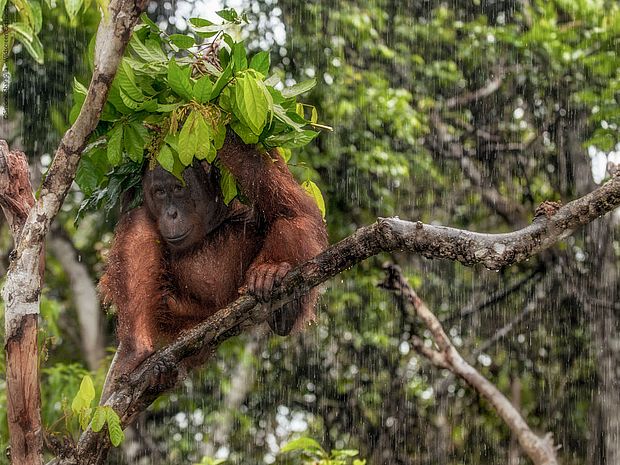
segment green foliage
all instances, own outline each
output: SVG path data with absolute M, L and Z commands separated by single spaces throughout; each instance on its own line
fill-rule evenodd
M 39 0 L 0 0 L 0 22 L 4 21 L 5 14 L 8 26 L 7 34 L 0 34 L 0 50 L 11 49 L 15 40 L 21 43 L 31 57 L 39 64 L 44 64 L 44 48 L 39 36 L 43 25 L 43 8 L 61 8 L 61 6 L 49 0 L 45 0 L 44 7 Z M 81 11 L 86 11 L 90 6 L 91 2 L 82 0 L 64 0 L 64 7 L 72 24 L 76 24 Z M 0 53 L 0 70 L 4 67 L 4 53 Z M 98 4 L 106 0 L 98 0 Z
M 76 394 L 71 403 L 71 409 L 74 414 L 78 416 L 80 425 L 84 431 L 87 427 L 92 413 L 91 404 L 95 397 L 95 391 L 92 379 L 90 376 L 85 376 L 82 380 L 79 391 Z
M 92 402 L 95 398 L 95 391 L 93 382 L 90 376 L 86 375 L 82 380 L 80 388 L 73 399 L 71 405 L 71 409 L 74 415 L 78 416 L 80 427 L 85 431 L 90 424 L 93 431 L 98 432 L 102 430 L 105 425 L 107 425 L 109 436 L 112 444 L 117 447 L 121 444 L 124 439 L 124 433 L 121 426 L 120 419 L 111 407 L 105 406 L 97 406 L 93 409 L 91 406 Z
M 121 194 L 129 188 L 140 188 L 136 181 L 146 165 L 152 168 L 156 163 L 182 180 L 182 170 L 197 161 L 215 162 L 217 150 L 221 148 L 228 128 L 233 131 L 247 144 L 256 144 L 263 150 L 279 147 L 286 149 L 302 147 L 312 141 L 318 133 L 317 112 L 313 106 L 297 104 L 297 96 L 312 89 L 317 81 L 309 80 L 279 91 L 278 80 L 274 75 L 268 79 L 270 61 L 269 52 L 258 52 L 248 61 L 245 45 L 236 41 L 227 32 L 231 26 L 238 26 L 246 21 L 235 10 L 223 10 L 218 14 L 225 20 L 220 26 L 199 18 L 190 19 L 194 35 L 166 34 L 144 15 L 142 24 L 136 27 L 126 55 L 122 61 L 91 145 L 85 151 L 76 181 L 86 196 L 79 213 L 105 205 L 108 210 L 118 203 Z M 222 174 L 220 184 L 227 204 L 240 192 L 231 174 L 216 162 Z M 74 107 L 71 113 L 75 120 L 83 103 L 86 89 L 77 82 L 74 88 Z M 319 202 L 321 195 L 315 183 L 308 190 Z M 113 180 L 122 173 L 129 180 Z M 310 119 L 306 119 L 303 108 L 309 108 Z M 195 36 L 202 40 L 196 44 Z M 107 157 L 101 156 L 104 148 Z
M 5 20 L 4 15 L 8 15 L 8 34 L 3 34 L 0 38 L 0 50 L 4 50 L 6 46 L 9 50 L 15 40 L 19 41 L 33 58 L 39 63 L 43 63 L 44 57 L 43 46 L 38 36 L 42 26 L 42 11 L 40 3 L 35 0 L 9 0 L 0 0 L 0 20 Z M 0 68 L 2 70 L 4 57 L 0 56 Z M 8 45 L 5 45 L 4 41 L 8 41 Z
M 325 203 L 322 194 L 320 190 L 316 184 L 310 180 L 307 180 L 302 183 L 302 187 L 306 190 L 315 201 L 324 219 L 325 217 Z
M 115 447 L 118 447 L 124 439 L 124 433 L 121 426 L 120 419 L 114 410 L 108 406 L 96 406 L 91 422 L 91 427 L 94 432 L 98 432 L 102 430 L 105 425 L 107 425 L 108 430 L 111 442 Z
M 356 458 L 359 454 L 358 450 L 346 449 L 335 449 L 330 452 L 325 451 L 318 442 L 311 438 L 307 437 L 301 437 L 286 444 L 280 450 L 280 454 L 292 453 L 297 453 L 302 462 L 300 463 L 322 465 L 365 465 L 367 460 Z

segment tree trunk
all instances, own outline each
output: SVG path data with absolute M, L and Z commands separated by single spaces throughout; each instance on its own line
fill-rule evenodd
M 5 347 L 7 366 L 7 414 L 10 438 L 10 453 L 11 463 L 17 465 L 39 465 L 42 461 L 42 430 L 40 412 L 40 394 L 38 380 L 38 353 L 37 349 L 38 315 L 34 314 L 25 314 L 12 323 L 14 330 L 7 334 Z
M 38 379 L 38 349 L 37 345 L 39 302 L 39 293 L 28 293 L 28 286 L 23 287 L 7 280 L 2 292 L 5 305 L 5 352 L 7 371 L 7 415 L 9 430 L 11 463 L 18 465 L 37 465 L 42 463 L 42 430 L 40 412 L 40 395 Z M 19 242 L 20 235 L 29 210 L 35 202 L 29 178 L 29 170 L 25 154 L 16 151 L 10 152 L 7 144 L 0 140 L 0 204 L 9 225 L 15 244 Z M 20 284 L 32 283 L 39 288 L 43 272 L 44 262 L 40 248 L 24 258 L 29 267 Z

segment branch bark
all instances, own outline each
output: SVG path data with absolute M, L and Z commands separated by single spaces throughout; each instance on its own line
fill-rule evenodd
M 465 381 L 481 395 L 486 398 L 517 438 L 520 445 L 535 465 L 558 465 L 551 434 L 540 437 L 533 432 L 518 411 L 504 395 L 490 382 L 479 373 L 475 368 L 465 361 L 451 342 L 438 319 L 420 298 L 404 278 L 398 266 L 391 265 L 386 267 L 387 275 L 382 287 L 396 292 L 404 296 L 414 308 L 418 316 L 431 332 L 437 349 L 429 347 L 416 335 L 413 339 L 413 346 L 419 353 L 427 358 L 436 366 L 450 370 Z
M 279 287 L 273 291 L 270 304 L 261 304 L 251 295 L 244 295 L 196 327 L 184 333 L 174 342 L 155 353 L 119 383 L 106 403 L 118 413 L 124 426 L 128 425 L 159 395 L 182 381 L 191 369 L 208 358 L 220 343 L 244 329 L 261 323 L 276 309 L 344 270 L 365 259 L 384 251 L 406 250 L 431 258 L 451 259 L 467 265 L 481 264 L 491 269 L 498 269 L 529 258 L 571 234 L 575 229 L 592 221 L 620 205 L 620 171 L 610 181 L 591 193 L 565 205 L 536 216 L 532 224 L 520 230 L 502 234 L 485 234 L 391 218 L 380 219 L 374 224 L 360 229 L 313 259 L 293 270 Z M 88 430 L 80 437 L 74 457 L 55 461 L 56 465 L 77 463 L 102 464 L 109 450 L 109 440 L 105 431 L 97 433 Z

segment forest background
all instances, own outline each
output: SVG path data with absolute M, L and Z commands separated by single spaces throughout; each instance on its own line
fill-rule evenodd
M 614 465 L 620 458 L 620 322 L 617 217 L 609 214 L 535 259 L 497 272 L 405 254 L 378 255 L 328 282 L 320 304 L 318 324 L 298 337 L 274 338 L 259 329 L 225 343 L 214 360 L 146 412 L 111 460 L 117 463 L 161 463 L 198 463 L 206 456 L 221 457 L 232 463 L 287 463 L 278 448 L 299 435 L 313 437 L 328 449 L 357 449 L 371 464 L 527 464 L 506 426 L 477 394 L 445 371 L 433 367 L 411 349 L 411 335 L 428 335 L 401 302 L 379 287 L 386 259 L 400 264 L 416 291 L 437 314 L 462 354 L 507 395 L 537 432 L 553 431 L 562 464 Z M 486 232 L 508 232 L 529 223 L 537 206 L 546 199 L 566 202 L 592 190 L 605 178 L 607 163 L 617 159 L 620 117 L 620 7 L 613 1 L 340 1 L 300 2 L 284 0 L 235 3 L 248 14 L 247 40 L 253 50 L 268 50 L 283 79 L 292 83 L 316 76 L 319 83 L 305 98 L 334 130 L 292 156 L 292 168 L 299 180 L 312 179 L 325 194 L 331 243 L 380 217 L 392 216 Z M 45 356 L 41 361 L 44 422 L 50 432 L 68 433 L 61 416 L 88 370 L 102 384 L 101 360 L 108 361 L 114 341 L 113 319 L 100 310 L 94 287 L 101 272 L 117 215 L 89 214 L 76 229 L 74 219 L 82 194 L 74 189 L 63 207 L 48 242 L 41 342 Z M 88 82 L 87 50 L 100 16 L 92 4 L 73 17 L 64 7 L 42 3 L 41 51 L 18 41 L 10 52 L 7 118 L 0 122 L 0 137 L 26 153 L 40 177 L 69 122 L 73 81 Z M 209 2 L 151 2 L 149 16 L 170 33 L 185 30 L 187 17 L 214 14 Z M 0 238 L 0 276 L 5 274 L 12 243 L 6 226 Z M 8 442 L 4 408 L 0 408 L 0 448 Z M 0 364 L 0 406 L 4 397 L 2 360 Z

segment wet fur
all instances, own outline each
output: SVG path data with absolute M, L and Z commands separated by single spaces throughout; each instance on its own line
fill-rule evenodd
M 324 222 L 314 200 L 300 188 L 278 153 L 262 153 L 241 143 L 235 136 L 228 136 L 226 143 L 218 153 L 219 159 L 234 175 L 251 205 L 247 207 L 234 200 L 222 225 L 206 236 L 200 245 L 189 252 L 172 257 L 160 235 L 156 224 L 144 206 L 124 214 L 117 226 L 106 270 L 99 285 L 104 302 L 117 307 L 119 348 L 106 385 L 106 397 L 110 392 L 110 380 L 131 371 L 159 345 L 175 337 L 182 331 L 204 320 L 239 296 L 238 289 L 244 286 L 248 273 L 261 265 L 287 263 L 293 267 L 320 253 L 328 245 Z M 295 331 L 315 317 L 316 291 L 312 291 L 278 311 L 279 318 Z

